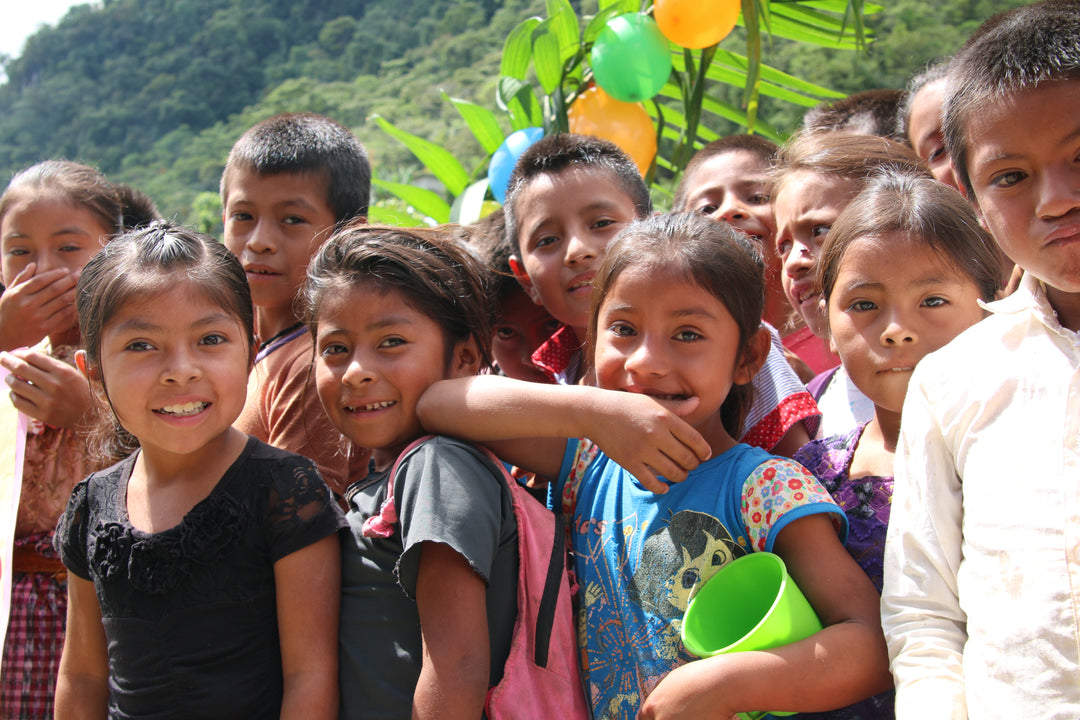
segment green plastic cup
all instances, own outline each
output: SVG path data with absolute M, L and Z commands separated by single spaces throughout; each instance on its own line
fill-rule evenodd
M 773 553 L 755 552 L 737 559 L 723 567 L 703 585 L 689 604 L 684 617 L 681 634 L 684 645 L 690 653 L 702 658 L 734 652 L 770 649 L 803 639 L 821 630 L 823 626 L 803 594 L 788 574 L 783 560 Z M 760 717 L 766 713 L 752 713 L 743 717 Z M 794 713 L 771 712 L 775 715 L 789 715 Z

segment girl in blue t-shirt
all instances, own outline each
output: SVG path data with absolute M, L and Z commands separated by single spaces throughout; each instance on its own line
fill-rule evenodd
M 800 464 L 736 443 L 753 375 L 768 351 L 769 337 L 759 326 L 763 300 L 762 258 L 747 238 L 729 226 L 690 214 L 669 214 L 635 222 L 620 233 L 594 279 L 589 348 L 599 387 L 539 385 L 491 376 L 435 384 L 425 393 L 417 410 L 428 428 L 490 443 L 506 460 L 553 479 L 553 496 L 568 516 L 579 585 L 579 634 L 588 692 L 596 717 L 729 717 L 740 711 L 810 711 L 844 706 L 888 687 L 890 680 L 874 587 L 843 548 L 844 517 L 825 491 Z M 695 591 L 728 561 L 755 550 L 779 553 L 826 627 L 808 639 L 769 651 L 735 653 L 692 662 L 679 639 L 683 611 Z

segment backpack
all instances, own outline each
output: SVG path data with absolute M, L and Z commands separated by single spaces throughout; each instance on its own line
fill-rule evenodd
M 511 476 L 502 462 L 486 447 L 472 445 L 494 477 L 501 477 L 509 492 L 517 525 L 519 562 L 517 585 L 517 615 L 512 633 L 511 645 L 501 681 L 488 691 L 483 712 L 489 720 L 521 720 L 535 718 L 559 718 L 563 720 L 588 720 L 590 712 L 584 693 L 579 664 L 579 654 L 566 565 L 565 535 L 561 516 L 551 513 Z M 398 456 L 389 475 L 387 497 L 379 512 L 365 521 L 363 531 L 366 536 L 390 537 L 398 520 L 394 499 L 394 482 L 403 458 L 433 436 L 426 436 L 412 443 Z

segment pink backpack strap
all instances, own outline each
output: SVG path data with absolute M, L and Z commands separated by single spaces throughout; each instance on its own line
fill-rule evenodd
M 367 518 L 364 522 L 362 528 L 362 534 L 366 537 L 373 537 L 388 538 L 394 536 L 395 528 L 399 520 L 395 503 L 395 479 L 402 460 L 420 445 L 433 437 L 432 435 L 426 435 L 411 443 L 400 453 L 390 471 L 387 486 L 387 495 L 378 513 Z

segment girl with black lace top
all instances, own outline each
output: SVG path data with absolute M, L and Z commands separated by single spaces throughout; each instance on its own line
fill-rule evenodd
M 55 717 L 256 718 L 333 718 L 337 712 L 337 636 L 340 565 L 336 532 L 343 523 L 341 513 L 310 460 L 268 446 L 231 427 L 245 402 L 247 379 L 254 355 L 253 311 L 244 273 L 238 261 L 214 239 L 161 223 L 118 237 L 87 264 L 77 286 L 77 307 L 84 346 L 75 359 L 112 424 L 112 452 L 126 458 L 77 485 L 57 529 L 56 544 L 70 577 L 67 636 L 58 681 Z

